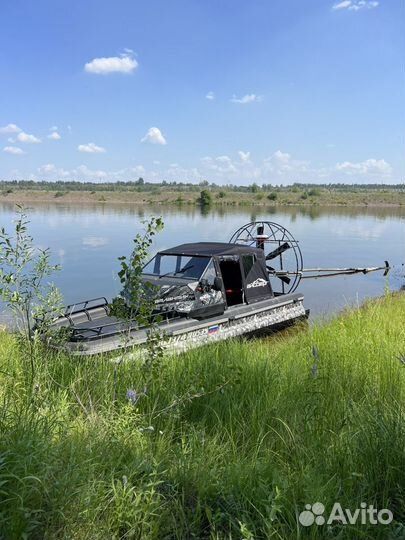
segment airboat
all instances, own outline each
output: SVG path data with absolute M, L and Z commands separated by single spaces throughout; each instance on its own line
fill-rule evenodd
M 344 274 L 365 273 L 382 269 L 388 273 L 389 266 L 387 261 L 384 267 L 328 269 L 304 269 L 302 255 L 298 242 L 285 227 L 273 222 L 262 221 L 249 223 L 238 229 L 227 242 L 204 242 L 183 244 L 158 252 L 143 268 L 142 281 L 145 286 L 151 286 L 155 292 L 152 317 L 157 321 L 154 325 L 159 334 L 163 336 L 162 345 L 168 352 L 181 352 L 195 347 L 236 337 L 275 332 L 280 329 L 306 319 L 310 312 L 304 308 L 304 295 L 297 291 L 301 279 L 325 277 Z M 61 346 L 73 355 L 93 355 L 135 346 L 143 347 L 148 340 L 148 325 L 141 325 L 136 321 L 125 321 L 112 314 L 110 301 L 103 297 L 81 302 L 67 306 L 63 315 L 54 320 L 52 329 L 56 331 L 63 330 L 68 337 Z

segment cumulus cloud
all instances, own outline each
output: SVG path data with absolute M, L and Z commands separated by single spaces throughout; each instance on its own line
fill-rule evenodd
M 128 49 L 119 56 L 111 57 L 102 57 L 96 58 L 85 64 L 84 68 L 86 72 L 94 74 L 106 75 L 112 73 L 118 73 L 129 74 L 134 72 L 138 66 L 137 60 L 133 57 L 133 53 Z
M 240 151 L 238 153 L 240 160 L 242 163 L 246 163 L 250 161 L 250 152 L 246 152 Z
M 377 159 L 371 158 L 364 161 L 355 163 L 348 161 L 336 164 L 335 169 L 340 172 L 350 175 L 372 175 L 389 176 L 392 172 L 392 168 L 390 164 L 383 159 Z
M 254 102 L 259 102 L 263 100 L 262 96 L 259 96 L 255 94 L 247 94 L 239 98 L 235 95 L 233 95 L 230 101 L 234 103 L 245 104 L 253 103 Z
M 78 147 L 78 151 L 84 153 L 92 153 L 90 154 L 105 153 L 106 149 L 100 146 L 99 146 L 92 142 L 85 144 L 80 144 Z
M 41 140 L 35 136 L 31 134 L 28 134 L 22 131 L 18 133 L 17 138 L 18 141 L 29 144 L 36 144 L 41 143 Z
M 83 178 L 83 177 L 95 179 L 96 180 L 103 179 L 107 178 L 108 175 L 106 171 L 102 170 L 92 170 L 87 167 L 88 166 L 82 165 L 72 171 L 72 176 L 78 178 Z
M 211 100 L 211 101 L 215 99 L 215 95 L 213 91 L 209 91 L 206 95 L 207 96 L 205 96 L 207 100 Z
M 378 7 L 380 1 L 374 0 L 343 0 L 343 1 L 336 3 L 332 6 L 332 10 L 341 10 L 345 9 L 351 11 L 358 11 L 362 9 L 372 9 Z
M 250 184 L 254 182 L 261 184 L 289 184 L 293 182 L 303 182 L 324 183 L 340 181 L 369 183 L 384 180 L 390 181 L 394 180 L 391 165 L 383 159 L 370 159 L 359 162 L 343 161 L 337 164 L 323 165 L 314 165 L 310 162 L 296 157 L 290 153 L 279 149 L 270 154 L 263 159 L 253 160 L 249 152 L 245 151 L 240 151 L 234 155 L 223 154 L 215 156 L 206 156 L 201 159 L 196 167 L 185 167 L 180 163 L 171 163 L 167 166 L 154 162 L 152 168 L 146 168 L 141 164 L 131 167 L 108 171 L 97 169 L 93 170 L 82 164 L 68 171 L 49 162 L 36 170 L 38 174 L 31 179 L 43 178 L 58 179 L 104 181 L 127 181 L 142 176 L 145 180 L 153 182 L 160 182 L 164 179 L 169 181 L 186 182 L 199 182 L 203 179 L 220 184 L 232 183 L 237 185 Z
M 99 180 L 109 177 L 113 180 L 119 178 L 118 173 L 116 178 L 113 177 L 115 173 L 107 174 L 107 172 L 102 170 L 93 170 L 84 165 L 81 165 L 71 170 L 67 170 L 52 163 L 48 163 L 41 166 L 36 170 L 41 177 L 45 176 L 51 179 L 65 178 L 66 179 L 80 180 L 84 179 Z
M 21 148 L 13 146 L 7 146 L 3 148 L 3 152 L 14 155 L 20 155 L 24 154 L 24 152 Z
M 1 127 L 0 128 L 0 133 L 5 134 L 15 134 L 21 132 L 21 128 L 14 124 L 8 124 L 8 125 Z
M 147 132 L 143 138 L 142 137 L 141 142 L 147 142 L 153 144 L 164 145 L 168 144 L 160 129 L 156 127 L 151 127 Z
M 56 131 L 53 131 L 52 133 L 48 135 L 48 138 L 52 140 L 56 141 L 61 139 L 61 135 Z

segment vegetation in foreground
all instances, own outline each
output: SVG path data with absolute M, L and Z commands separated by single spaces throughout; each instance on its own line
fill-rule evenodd
M 299 539 L 405 539 L 405 471 L 404 467 L 405 359 L 404 294 L 369 303 L 365 308 L 346 313 L 327 325 L 265 340 L 230 342 L 203 348 L 175 358 L 166 358 L 155 375 L 146 377 L 142 365 L 134 361 L 118 365 L 106 357 L 79 359 L 38 351 L 34 386 L 26 369 L 27 364 L 12 335 L 0 333 L 0 526 L 3 539 L 37 538 L 90 540 L 125 539 Z M 307 503 L 322 502 L 329 510 L 335 501 L 354 511 L 362 502 L 393 511 L 394 521 L 389 525 L 300 526 L 297 517 Z

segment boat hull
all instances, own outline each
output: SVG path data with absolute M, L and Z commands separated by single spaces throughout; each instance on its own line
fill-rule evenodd
M 200 320 L 184 317 L 160 323 L 157 327 L 164 337 L 161 344 L 167 352 L 180 353 L 193 348 L 241 336 L 274 331 L 281 327 L 292 324 L 307 317 L 308 313 L 305 309 L 303 302 L 304 298 L 302 294 L 291 294 L 272 298 L 249 305 L 234 306 L 226 310 L 223 315 Z M 88 326 L 81 324 L 81 333 L 73 339 L 64 343 L 61 347 L 71 354 L 85 356 L 111 352 L 135 346 L 143 347 L 147 341 L 147 328 L 124 329 L 123 325 L 117 323 L 111 318 L 112 322 L 103 326 L 97 326 L 97 318 L 91 318 L 91 310 L 87 310 L 86 314 L 89 318 Z M 56 327 L 69 326 L 58 321 Z

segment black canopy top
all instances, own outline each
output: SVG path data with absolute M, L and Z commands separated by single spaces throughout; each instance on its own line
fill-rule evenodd
M 236 255 L 250 253 L 263 253 L 262 250 L 254 247 L 246 246 L 239 244 L 216 242 L 200 242 L 198 243 L 193 243 L 183 244 L 158 252 L 163 255 L 174 255 L 197 256 L 205 256 L 209 257 L 213 256 L 230 255 Z

